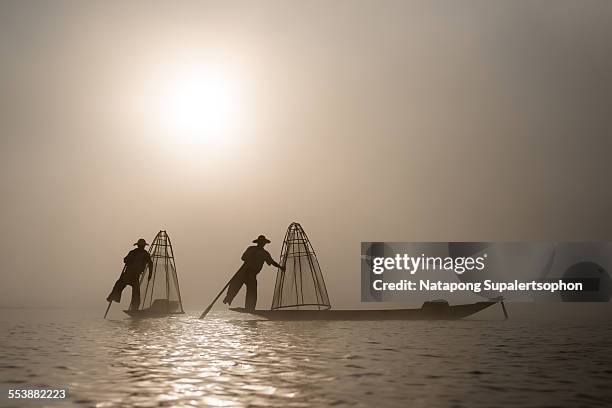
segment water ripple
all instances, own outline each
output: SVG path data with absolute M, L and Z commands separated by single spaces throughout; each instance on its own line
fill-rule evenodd
M 557 401 L 586 406 L 611 406 L 612 396 L 609 385 L 612 378 L 612 326 L 583 327 L 559 326 L 543 329 L 539 326 L 508 322 L 272 322 L 238 317 L 230 312 L 213 313 L 203 322 L 193 315 L 147 320 L 104 320 L 92 317 L 12 321 L 4 319 L 0 324 L 3 334 L 0 345 L 0 380 L 3 385 L 68 386 L 72 397 L 64 406 L 126 407 L 131 406 L 295 407 L 342 406 L 370 407 L 375 406 L 405 407 L 408 402 L 414 407 L 439 406 L 545 406 Z

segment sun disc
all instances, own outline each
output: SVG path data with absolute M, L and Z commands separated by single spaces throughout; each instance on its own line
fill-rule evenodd
M 219 72 L 212 72 L 204 70 L 196 70 L 187 74 L 179 75 L 167 85 L 162 99 L 160 115 L 168 131 L 181 142 L 195 143 L 219 141 L 230 136 L 237 131 L 241 121 L 240 116 L 240 102 L 241 97 L 236 79 L 231 79 Z

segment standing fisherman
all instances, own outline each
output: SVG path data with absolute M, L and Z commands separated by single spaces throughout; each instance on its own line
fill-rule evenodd
M 246 310 L 255 310 L 257 298 L 257 281 L 256 276 L 262 269 L 264 262 L 275 267 L 285 270 L 282 266 L 273 260 L 270 254 L 264 247 L 266 244 L 271 242 L 264 235 L 260 235 L 255 241 L 251 241 L 257 245 L 248 247 L 241 258 L 244 263 L 230 281 L 227 293 L 223 301 L 225 304 L 230 304 L 241 288 L 244 283 L 247 290 L 245 304 Z
M 129 284 L 132 288 L 132 296 L 129 310 L 138 310 L 140 303 L 140 284 L 139 280 L 140 276 L 148 265 L 149 271 L 148 280 L 152 278 L 153 264 L 150 255 L 144 248 L 147 244 L 144 238 L 140 238 L 134 245 L 138 247 L 130 251 L 124 259 L 125 267 L 123 272 L 115 284 L 111 292 L 107 298 L 108 302 L 114 301 L 120 303 L 122 290 Z

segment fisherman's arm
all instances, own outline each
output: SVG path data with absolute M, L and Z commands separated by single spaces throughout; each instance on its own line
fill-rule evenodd
M 246 249 L 241 258 L 242 261 L 245 262 L 248 260 L 252 251 L 251 247 L 250 247 Z
M 130 263 L 132 256 L 132 251 L 131 251 L 124 257 L 123 261 L 124 259 L 124 264 L 126 264 L 126 265 Z
M 285 267 L 284 267 L 272 259 L 270 255 L 268 254 L 266 261 L 268 265 L 271 265 L 277 268 L 279 268 L 283 271 L 285 271 Z

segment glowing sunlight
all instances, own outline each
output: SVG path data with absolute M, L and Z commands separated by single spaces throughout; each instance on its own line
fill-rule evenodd
M 231 71 L 222 67 L 216 67 L 208 65 L 194 65 L 187 68 L 181 67 L 168 70 L 161 75 L 159 81 L 155 87 L 158 91 L 155 96 L 156 115 L 164 133 L 169 134 L 176 143 L 191 146 L 204 144 L 208 146 L 215 144 L 226 143 L 235 136 L 243 128 L 244 122 L 244 98 L 242 84 L 237 75 L 231 75 Z

